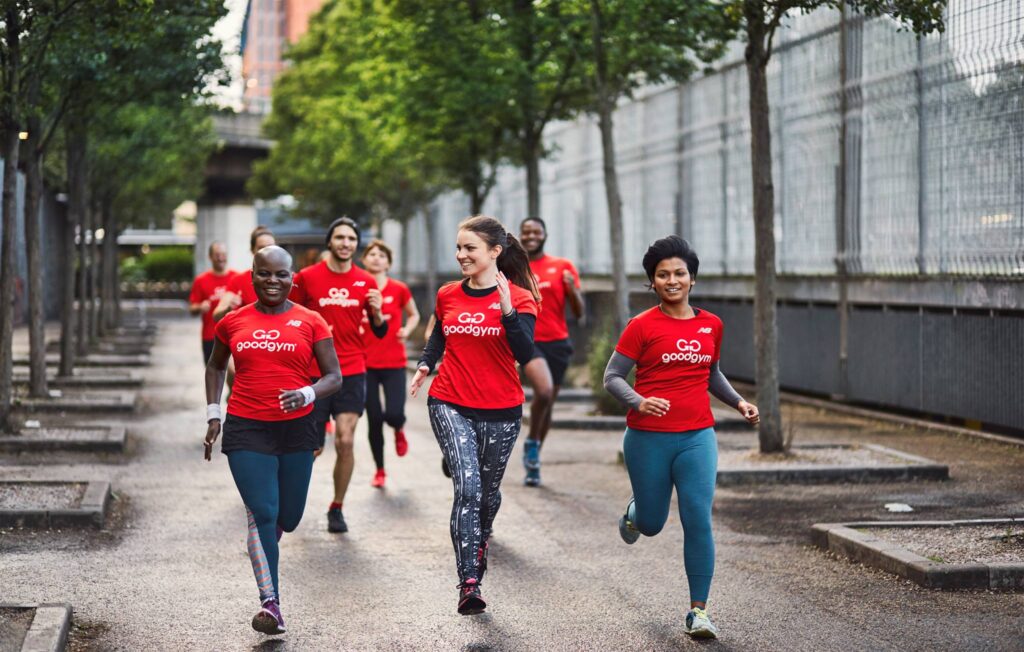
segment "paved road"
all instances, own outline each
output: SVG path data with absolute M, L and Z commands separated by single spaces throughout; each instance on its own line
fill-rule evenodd
M 485 588 L 489 614 L 465 618 L 455 614 L 456 578 L 448 531 L 451 486 L 439 471 L 440 455 L 430 433 L 422 399 L 409 404 L 411 453 L 398 461 L 391 455 L 387 490 L 369 488 L 372 464 L 362 427 L 357 440 L 357 469 L 345 512 L 352 532 L 334 536 L 325 531 L 333 452 L 325 453 L 315 468 L 306 519 L 282 544 L 283 609 L 290 631 L 278 640 L 267 639 L 248 628 L 257 597 L 244 545 L 245 517 L 223 455 L 203 463 L 200 443 L 204 430 L 201 363 L 196 321 L 165 321 L 147 380 L 145 406 L 132 425 L 134 448 L 126 460 L 58 457 L 42 468 L 23 458 L 3 458 L 0 474 L 45 477 L 112 478 L 120 497 L 110 529 L 98 534 L 0 532 L 0 584 L 3 601 L 70 601 L 76 608 L 75 650 L 370 650 L 656 650 L 710 648 L 744 650 L 1021 649 L 1024 645 L 1024 596 L 983 592 L 959 594 L 928 591 L 884 574 L 831 558 L 809 546 L 806 525 L 854 509 L 861 515 L 885 495 L 913 492 L 934 497 L 966 490 L 958 484 L 722 490 L 716 499 L 717 574 L 712 589 L 711 612 L 723 633 L 718 643 L 702 644 L 688 640 L 680 625 L 687 598 L 678 517 L 673 515 L 661 536 L 627 547 L 618 538 L 615 523 L 629 492 L 625 472 L 614 462 L 618 435 L 556 431 L 546 451 L 543 489 L 523 488 L 518 452 L 510 465 Z M 1018 470 L 1021 458 L 1001 447 L 972 445 L 973 452 Z M 1019 479 L 1003 496 L 1020 511 Z

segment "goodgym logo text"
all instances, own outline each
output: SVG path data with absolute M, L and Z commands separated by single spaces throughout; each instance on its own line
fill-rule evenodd
M 677 340 L 676 345 L 680 352 L 666 353 L 662 355 L 662 359 L 663 363 L 679 362 L 688 362 L 694 364 L 710 364 L 712 360 L 711 354 L 700 354 L 701 344 L 699 340 L 687 340 L 686 338 Z
M 349 298 L 350 294 L 348 288 L 331 288 L 328 292 L 329 297 L 323 297 L 318 300 L 321 307 L 332 305 L 348 308 L 360 306 L 359 300 Z
M 251 340 L 240 341 L 236 345 L 236 351 L 240 352 L 247 349 L 254 349 L 265 350 L 269 352 L 287 351 L 293 353 L 296 349 L 296 344 L 275 341 L 280 337 L 280 332 L 275 329 L 270 330 L 260 329 L 252 331 Z
M 502 329 L 496 326 L 485 327 L 480 325 L 486 318 L 484 314 L 479 312 L 475 313 L 463 312 L 457 316 L 457 324 L 445 324 L 443 328 L 443 333 L 447 336 L 454 334 L 463 334 L 476 337 L 493 336 L 501 335 Z

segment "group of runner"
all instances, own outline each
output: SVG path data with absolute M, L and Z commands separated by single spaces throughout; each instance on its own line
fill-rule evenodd
M 206 460 L 223 430 L 222 448 L 247 511 L 249 552 L 262 604 L 251 625 L 267 635 L 285 632 L 278 583 L 278 540 L 297 526 L 303 514 L 314 459 L 325 444 L 325 428 L 333 417 L 335 441 L 334 496 L 327 513 L 330 532 L 347 532 L 342 507 L 354 467 L 353 442 L 357 419 L 367 410 L 370 444 L 377 470 L 371 485 L 385 486 L 383 425 L 394 428 L 396 454 L 405 455 L 405 342 L 420 320 L 408 286 L 387 276 L 393 252 L 377 239 L 363 249 L 361 269 L 353 263 L 360 246 L 360 226 L 343 216 L 328 227 L 322 261 L 293 274 L 291 257 L 265 228 L 254 229 L 250 243 L 254 255 L 252 272 L 232 274 L 226 267 L 226 250 L 217 242 L 208 250 L 213 269 L 196 278 L 189 309 L 202 316 L 207 402 Z M 454 486 L 450 528 L 459 580 L 457 610 L 461 615 L 478 614 L 487 608 L 480 588 L 488 563 L 488 542 L 501 501 L 500 485 L 522 425 L 524 394 L 517 364 L 533 388 L 529 432 L 523 448 L 524 485 L 540 485 L 540 453 L 551 424 L 551 412 L 573 353 L 565 317 L 566 306 L 579 319 L 585 313 L 578 272 L 570 261 L 545 253 L 546 225 L 537 217 L 522 221 L 518 239 L 493 217 L 474 216 L 461 223 L 456 234 L 456 259 L 463 278 L 438 289 L 424 347 L 408 390 L 414 398 L 436 368 L 427 401 L 429 420 Z M 683 239 L 671 235 L 650 245 L 642 266 L 660 303 L 629 321 L 605 372 L 605 388 L 629 409 L 623 447 L 633 493 L 618 526 L 625 543 L 659 533 L 667 518 L 673 486 L 676 490 L 684 533 L 684 564 L 690 586 L 691 606 L 684 619 L 684 630 L 696 637 L 718 636 L 705 608 L 715 562 L 710 513 L 717 468 L 717 450 L 708 390 L 756 425 L 758 410 L 736 393 L 718 368 L 723 326 L 717 317 L 688 303 L 699 265 L 698 257 Z M 231 360 L 237 370 L 225 417 L 221 415 L 221 393 Z M 636 382 L 632 388 L 625 377 L 636 366 Z

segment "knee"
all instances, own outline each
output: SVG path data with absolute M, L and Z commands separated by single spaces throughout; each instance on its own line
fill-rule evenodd
M 664 521 L 660 522 L 648 519 L 646 520 L 638 515 L 637 520 L 634 524 L 635 526 L 644 536 L 651 537 L 655 536 L 661 532 L 664 526 Z
M 252 504 L 245 505 L 250 512 L 257 527 L 261 527 L 266 525 L 275 523 L 278 515 L 277 507 L 269 501 L 257 501 Z
M 353 439 L 350 437 L 340 436 L 336 436 L 335 441 L 335 449 L 337 453 L 349 455 L 352 454 L 354 446 Z
M 290 533 L 297 529 L 303 515 L 299 514 L 294 516 L 281 515 L 277 523 L 284 532 Z
M 482 486 L 479 477 L 473 476 L 470 477 L 460 476 L 456 469 L 452 469 L 454 482 L 454 488 L 456 500 L 463 502 L 468 501 L 478 503 L 481 497 L 481 490 Z
M 533 392 L 534 397 L 533 402 L 537 405 L 543 407 L 548 407 L 553 403 L 554 397 L 553 387 L 549 384 L 545 383 L 534 387 Z
M 383 417 L 384 421 L 393 427 L 397 428 L 404 425 L 404 415 L 400 410 L 394 409 L 389 409 L 384 412 Z

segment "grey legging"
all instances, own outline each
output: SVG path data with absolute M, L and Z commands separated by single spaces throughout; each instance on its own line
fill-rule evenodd
M 431 426 L 452 474 L 454 497 L 450 527 L 460 582 L 471 578 L 479 579 L 478 564 L 478 552 L 490 536 L 493 522 L 501 503 L 500 484 L 521 427 L 521 419 L 498 421 L 486 421 L 469 419 L 463 416 L 451 405 L 437 402 L 429 405 Z

